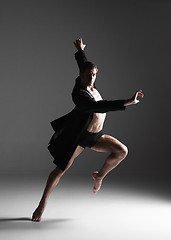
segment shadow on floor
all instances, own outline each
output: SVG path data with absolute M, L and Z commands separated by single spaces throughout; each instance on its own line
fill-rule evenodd
M 23 218 L 0 218 L 0 223 L 3 222 L 17 221 L 31 221 L 31 218 L 21 217 Z
M 9 230 L 7 231 L 14 230 L 18 230 L 23 231 L 21 230 L 38 229 L 43 229 L 43 230 L 52 228 L 56 227 L 55 228 L 61 227 L 59 228 L 66 228 L 66 222 L 69 222 L 73 220 L 73 219 L 62 218 L 58 219 L 44 219 L 40 222 L 32 222 L 31 218 L 24 217 L 18 218 L 11 218 L 3 217 L 5 218 L 0 218 L 0 230 L 5 230 L 3 231 Z M 64 225 L 61 223 L 65 223 Z

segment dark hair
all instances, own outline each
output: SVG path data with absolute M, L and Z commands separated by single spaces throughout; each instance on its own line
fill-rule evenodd
M 90 69 L 91 70 L 95 68 L 98 73 L 98 69 L 97 66 L 93 63 L 88 61 L 84 63 L 81 68 L 81 71 L 83 74 L 86 69 Z

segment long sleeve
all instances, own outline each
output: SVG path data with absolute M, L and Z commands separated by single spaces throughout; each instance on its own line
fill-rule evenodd
M 75 53 L 75 58 L 77 62 L 80 72 L 81 71 L 83 64 L 88 61 L 84 51 L 82 50 L 80 50 Z
M 76 106 L 79 110 L 83 112 L 96 113 L 103 113 L 111 111 L 121 110 L 125 110 L 126 107 L 124 105 L 125 100 L 115 100 L 111 101 L 105 100 L 95 101 L 93 97 L 92 99 L 88 92 L 85 90 L 80 89 L 79 93 L 77 92 L 78 93 L 74 96 L 73 94 L 73 100 Z

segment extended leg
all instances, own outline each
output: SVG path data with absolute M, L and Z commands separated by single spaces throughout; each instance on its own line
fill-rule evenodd
M 49 196 L 52 191 L 58 183 L 61 177 L 69 168 L 72 164 L 74 160 L 74 159 L 85 149 L 79 146 L 78 146 L 75 151 L 68 164 L 65 170 L 65 171 L 60 170 L 57 166 L 50 174 L 47 181 L 46 186 L 43 193 L 42 197 L 38 206 L 34 212 L 32 217 L 32 221 L 37 221 L 37 222 L 41 221 L 41 217 L 43 213 Z
M 38 206 L 34 212 L 32 217 L 32 221 L 41 221 L 41 217 L 44 211 L 47 201 L 48 198 L 50 194 L 55 187 L 59 181 L 62 175 L 63 175 L 63 171 L 58 168 L 55 168 L 50 174 L 47 181 L 46 186 L 44 190 L 43 194 Z
M 104 135 L 100 137 L 98 141 L 91 149 L 101 152 L 110 152 L 110 154 L 105 161 L 105 162 L 100 170 L 98 171 L 93 172 L 92 176 L 95 182 L 94 189 L 94 193 L 95 193 L 100 189 L 102 182 L 103 178 L 113 169 L 126 157 L 128 152 L 127 147 L 116 139 L 108 135 Z

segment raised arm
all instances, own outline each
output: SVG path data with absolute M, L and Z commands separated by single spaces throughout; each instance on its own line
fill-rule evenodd
M 80 39 L 75 40 L 74 44 L 77 50 L 78 50 L 75 54 L 75 58 L 77 62 L 80 72 L 81 70 L 81 69 L 84 63 L 88 61 L 84 51 L 84 49 L 86 46 L 83 42 L 82 38 L 78 38 Z

